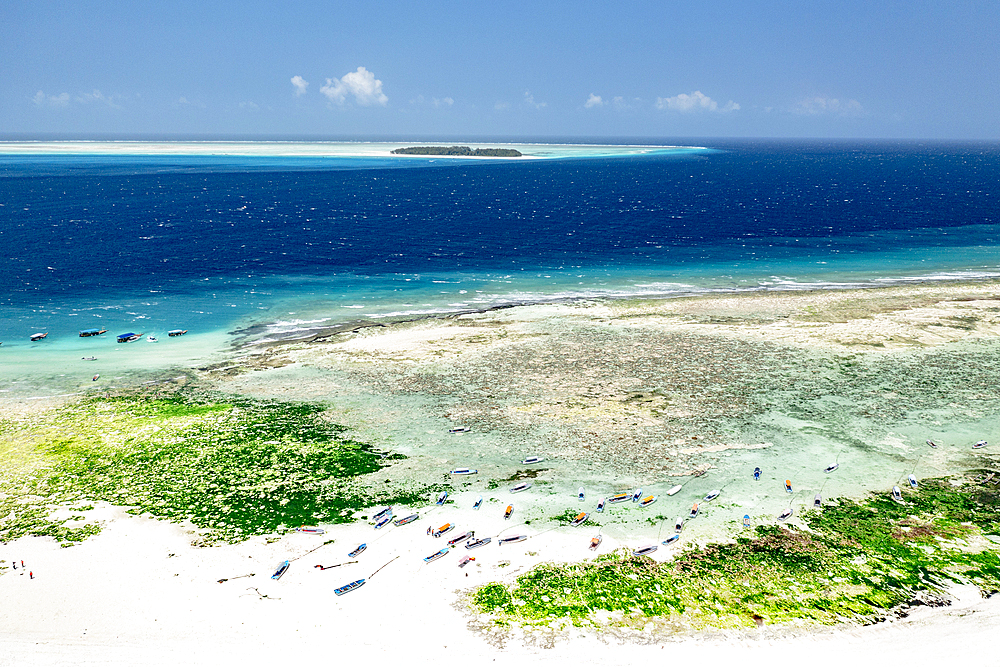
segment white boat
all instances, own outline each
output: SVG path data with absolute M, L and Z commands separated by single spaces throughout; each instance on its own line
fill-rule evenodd
M 492 537 L 488 537 L 476 540 L 466 543 L 465 548 L 468 550 L 484 546 L 492 541 Z
M 470 427 L 461 426 L 463 427 L 458 427 L 450 429 L 449 430 L 448 432 L 453 434 L 462 433 L 470 431 Z
M 785 488 L 786 492 L 791 493 L 793 493 L 792 485 L 790 481 L 791 480 L 785 480 Z
M 447 523 L 436 529 L 432 530 L 431 535 L 436 538 L 448 532 L 454 528 L 454 525 L 450 523 Z
M 460 543 L 474 538 L 474 531 L 467 531 L 467 532 L 448 541 L 447 544 L 450 546 L 454 546 Z
M 650 554 L 654 552 L 658 549 L 658 545 L 647 545 L 637 549 L 632 552 L 634 556 L 645 556 Z
M 607 499 L 608 504 L 615 504 L 627 501 L 630 497 L 630 493 L 619 493 L 612 496 Z
M 903 502 L 903 497 L 902 497 L 900 488 L 897 486 L 893 486 L 892 491 L 892 499 L 898 502 Z
M 376 521 L 374 525 L 375 529 L 380 529 L 386 525 L 392 520 L 393 514 L 392 513 L 383 516 L 377 521 Z
M 721 493 L 721 490 L 717 489 L 711 491 L 705 496 L 704 501 L 711 501 L 718 497 Z
M 469 556 L 465 556 L 459 561 L 458 566 L 463 569 L 466 565 L 475 560 L 475 557 Z
M 578 498 L 581 502 L 585 500 L 585 491 L 584 487 L 580 486 L 578 490 Z
M 680 535 L 679 534 L 675 534 L 675 535 L 669 537 L 661 543 L 664 545 L 669 545 L 673 543 L 678 541 L 680 539 Z
M 387 515 L 393 515 L 392 505 L 381 510 L 372 516 L 371 521 L 373 523 L 377 523 L 381 519 Z
M 926 439 L 926 444 L 933 448 L 937 448 L 938 445 L 934 442 L 933 441 L 928 439 L 927 441 Z
M 819 508 L 822 504 L 822 498 L 820 493 L 816 493 L 814 500 L 814 506 Z
M 839 463 L 835 463 L 826 467 L 824 470 L 825 473 L 830 473 L 838 469 L 839 467 Z
M 634 502 L 638 502 L 639 500 L 642 496 L 642 489 L 640 488 L 635 490 L 635 491 L 631 496 L 631 501 Z
M 755 467 L 753 474 L 755 481 L 759 481 L 760 477 L 762 473 L 761 469 L 759 467 Z
M 479 510 L 483 501 L 483 500 L 482 496 L 479 496 L 474 504 L 473 509 L 475 510 Z
M 790 507 L 779 514 L 777 518 L 781 521 L 785 520 L 792 516 L 793 511 Z
M 29 336 L 30 341 L 35 342 L 43 339 L 47 337 L 48 333 L 46 332 L 35 333 Z
M 405 525 L 414 521 L 419 518 L 419 514 L 415 513 L 402 518 L 398 519 L 393 522 L 396 527 L 400 526 Z
M 666 495 L 671 496 L 675 495 L 677 493 L 681 490 L 682 486 L 683 485 L 676 485 L 670 488 L 666 493 Z
M 544 459 L 539 456 L 530 456 L 526 458 L 520 462 L 523 464 L 534 464 L 542 462 Z
M 683 529 L 684 521 L 682 517 L 678 517 L 675 523 L 675 531 L 676 533 L 680 533 Z
M 348 553 L 349 558 L 355 558 L 368 548 L 366 543 L 361 543 L 363 544 L 358 545 L 355 549 Z
M 443 491 L 439 496 L 436 502 L 436 505 L 443 505 L 447 499 L 448 497 L 448 493 L 447 491 Z
M 750 527 L 751 523 L 750 516 L 748 515 L 744 515 L 743 519 L 743 523 L 744 527 Z
M 511 504 L 509 505 L 508 505 L 505 511 L 504 518 L 506 520 L 510 519 L 511 516 L 514 510 L 514 506 Z
M 450 474 L 457 475 L 471 475 L 479 473 L 477 469 L 462 468 L 458 469 L 450 470 Z
M 434 561 L 442 557 L 450 552 L 449 548 L 446 547 L 433 554 L 423 559 L 425 563 L 429 563 Z
M 280 579 L 290 566 L 290 560 L 285 560 L 279 564 L 277 568 L 274 573 L 271 577 L 274 581 Z
M 981 440 L 977 442 L 972 446 L 973 449 L 977 449 L 982 448 L 987 446 L 988 442 L 985 440 Z
M 583 524 L 589 518 L 590 514 L 585 512 L 580 512 L 570 523 L 570 525 L 575 527 Z
M 321 528 L 315 527 L 301 526 L 294 531 L 307 534 L 316 534 L 321 535 L 325 533 L 325 530 Z
M 689 518 L 692 519 L 696 518 L 698 515 L 700 510 L 699 503 L 695 502 L 689 512 Z
M 517 493 L 522 492 L 531 488 L 532 484 L 527 482 L 523 482 L 516 485 L 510 489 L 510 493 Z
M 656 502 L 658 498 L 656 495 L 650 495 L 645 497 L 638 502 L 641 507 L 646 507 Z
M 593 537 L 590 542 L 589 549 L 595 552 L 602 542 L 604 538 L 600 535 L 596 535 L 598 536 Z
M 914 474 L 910 474 L 909 476 L 908 474 L 908 482 L 912 488 L 917 488 L 918 484 L 917 480 Z
M 596 508 L 596 512 L 601 513 L 603 513 L 605 507 L 606 501 L 606 499 L 602 498 L 598 503 Z
M 498 545 L 503 546 L 501 545 L 510 544 L 523 541 L 527 539 L 527 535 L 517 535 L 503 538 L 498 540 Z
M 147 336 L 147 341 L 150 342 L 157 342 L 158 339 L 156 337 L 152 336 Z

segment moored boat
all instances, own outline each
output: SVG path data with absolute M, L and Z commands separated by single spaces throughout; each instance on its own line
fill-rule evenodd
M 158 339 L 154 336 L 147 336 L 147 341 L 150 342 L 157 342 Z
M 705 496 L 704 501 L 708 502 L 713 500 L 718 497 L 721 493 L 721 489 L 716 489 L 711 491 Z
M 937 448 L 938 445 L 934 442 L 932 440 L 928 439 L 927 441 L 926 439 L 926 444 L 933 448 Z
M 98 336 L 103 334 L 107 332 L 107 330 L 103 328 L 93 328 L 79 331 L 79 337 L 87 337 Z
M 506 537 L 498 540 L 498 545 L 502 546 L 502 545 L 515 543 L 523 541 L 527 539 L 527 535 L 521 535 Z
M 279 564 L 275 572 L 271 577 L 274 581 L 280 579 L 282 575 L 286 572 L 290 565 L 290 561 L 286 560 Z
M 447 544 L 450 546 L 454 546 L 460 543 L 474 538 L 474 531 L 469 530 L 465 533 L 454 538 L 448 541 Z
M 482 496 L 479 496 L 473 506 L 473 509 L 476 510 L 480 509 L 483 500 Z
M 508 505 L 505 511 L 504 518 L 506 520 L 510 518 L 514 509 L 512 504 Z
M 679 492 L 681 490 L 682 486 L 683 485 L 675 485 L 668 490 L 667 493 L 668 496 L 672 496 Z
M 469 556 L 465 556 L 459 561 L 458 566 L 461 568 L 463 568 L 468 564 L 473 561 L 475 561 L 475 557 Z
M 367 546 L 367 543 L 362 543 L 349 553 L 348 555 L 351 559 L 356 557 L 366 550 Z
M 684 521 L 682 517 L 678 517 L 676 521 L 674 526 L 675 530 L 676 533 L 680 533 L 683 529 Z
M 913 488 L 917 488 L 918 484 L 918 482 L 914 474 L 910 474 L 909 476 L 908 474 L 908 481 L 909 485 Z
M 405 525 L 414 521 L 419 518 L 419 513 L 414 513 L 403 518 L 397 519 L 393 522 L 395 526 L 400 526 Z
M 479 473 L 477 469 L 462 468 L 458 469 L 450 470 L 450 474 L 457 475 L 470 475 Z
M 632 551 L 633 556 L 645 556 L 651 554 L 657 550 L 659 545 L 647 545 L 636 549 Z
M 375 523 L 387 515 L 392 515 L 393 511 L 391 506 L 389 506 L 372 515 L 371 522 Z
M 598 536 L 593 537 L 590 542 L 589 549 L 593 551 L 596 551 L 602 542 L 604 538 L 600 535 L 596 535 Z
M 309 534 L 317 534 L 321 535 L 325 533 L 325 529 L 314 527 L 301 526 L 295 530 L 297 532 Z
M 834 464 L 827 466 L 824 470 L 825 473 L 830 473 L 838 469 L 839 467 L 839 463 L 834 463 Z
M 658 498 L 656 495 L 648 495 L 639 501 L 639 505 L 642 507 L 646 507 L 656 502 Z
M 135 341 L 140 339 L 144 335 L 140 333 L 128 332 L 130 333 L 121 334 L 116 337 L 116 343 L 126 343 Z
M 785 479 L 785 488 L 786 492 L 791 493 L 793 492 L 792 486 L 790 480 Z
M 380 529 L 389 523 L 392 519 L 393 514 L 389 514 L 384 516 L 374 523 L 374 529 Z
M 454 525 L 450 523 L 447 523 L 432 531 L 432 536 L 436 538 L 448 532 L 454 528 Z
M 168 336 L 173 337 L 181 336 L 187 334 L 188 330 L 177 329 L 168 331 Z
M 517 493 L 522 492 L 531 488 L 532 484 L 528 482 L 522 482 L 509 489 L 511 493 Z
M 484 538 L 468 542 L 465 546 L 466 549 L 471 549 L 478 548 L 484 546 L 488 544 L 492 541 L 491 537 Z
M 986 440 L 981 440 L 977 442 L 972 446 L 973 449 L 977 449 L 986 447 L 988 443 Z
M 456 427 L 448 430 L 448 432 L 454 434 L 460 433 L 464 433 L 470 431 L 470 428 L 465 426 Z
M 662 541 L 662 545 L 669 545 L 676 542 L 680 539 L 680 534 L 675 534 Z
M 448 493 L 447 491 L 443 491 L 439 496 L 436 501 L 436 505 L 443 505 L 447 499 L 448 497 Z
M 689 512 L 689 518 L 692 519 L 696 518 L 698 516 L 700 509 L 699 503 L 695 502 Z
M 642 489 L 640 488 L 634 491 L 631 496 L 631 501 L 634 502 L 638 502 L 639 500 L 642 496 Z
M 627 501 L 630 497 L 630 493 L 619 493 L 612 496 L 607 499 L 608 504 L 615 504 Z
M 571 526 L 577 526 L 581 525 L 586 522 L 589 517 L 589 513 L 584 512 L 580 512 L 570 523 Z
M 534 464 L 542 462 L 544 459 L 539 456 L 528 456 L 520 462 L 523 464 Z
M 900 488 L 897 486 L 893 486 L 891 494 L 893 499 L 898 502 L 903 502 L 903 497 L 902 497 Z
M 820 507 L 822 504 L 822 498 L 820 493 L 815 494 L 814 503 L 814 507 Z
M 606 499 L 602 498 L 598 503 L 596 508 L 596 512 L 601 513 L 603 513 L 606 502 Z
M 578 498 L 581 502 L 585 500 L 585 491 L 584 487 L 580 486 L 578 490 Z
M 744 527 L 750 527 L 751 523 L 750 516 L 748 515 L 744 515 L 743 519 L 743 523 Z
M 48 333 L 46 332 L 33 333 L 35 334 L 30 335 L 29 339 L 33 342 L 41 340 L 47 337 Z
M 792 516 L 793 512 L 792 508 L 788 508 L 779 514 L 777 518 L 782 521 L 787 519 Z
M 92 356 L 90 357 L 85 357 L 81 358 L 82 360 L 89 361 L 96 361 L 97 359 L 98 358 Z
M 366 579 L 360 579 L 335 589 L 334 591 L 336 595 L 340 596 L 355 590 L 361 587 L 366 583 Z
M 446 547 L 433 554 L 427 557 L 423 558 L 425 563 L 429 563 L 434 561 L 448 554 L 451 550 L 447 547 Z
M 762 473 L 761 468 L 757 467 L 755 467 L 753 474 L 755 481 L 759 481 L 760 477 Z

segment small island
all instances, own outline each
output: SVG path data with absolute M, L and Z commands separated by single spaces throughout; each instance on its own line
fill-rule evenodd
M 482 148 L 472 149 L 467 146 L 452 146 L 448 147 L 438 146 L 423 146 L 419 147 L 400 148 L 390 151 L 394 154 L 405 155 L 463 156 L 476 157 L 521 157 L 522 153 L 515 149 L 499 148 Z

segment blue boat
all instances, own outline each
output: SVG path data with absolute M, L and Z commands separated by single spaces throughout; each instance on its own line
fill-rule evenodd
M 680 539 L 680 535 L 678 534 L 674 534 L 667 539 L 662 542 L 663 545 L 669 545 L 673 543 L 678 541 Z
M 754 470 L 753 474 L 755 481 L 759 481 L 760 477 L 762 473 L 761 469 L 757 466 Z
M 447 491 L 443 491 L 439 496 L 436 502 L 436 505 L 443 505 L 447 499 L 448 497 L 448 493 Z
M 117 343 L 125 343 L 132 342 L 141 338 L 143 334 L 139 333 L 129 332 L 130 333 L 121 334 L 117 336 Z
M 85 337 L 98 336 L 104 334 L 108 330 L 101 328 L 96 328 L 92 329 L 83 330 L 79 331 L 79 337 Z
M 335 589 L 335 594 L 339 596 L 343 595 L 347 593 L 355 590 L 360 587 L 366 583 L 366 579 L 360 579 Z
M 398 527 L 409 523 L 419 518 L 419 514 L 415 513 L 403 518 L 394 521 L 394 525 Z
M 476 501 L 473 507 L 474 511 L 480 509 L 481 503 L 482 505 L 483 500 L 482 496 L 479 496 Z
M 392 519 L 392 514 L 384 516 L 378 520 L 375 524 L 375 529 L 379 529 L 383 527 L 389 523 Z
M 280 579 L 282 575 L 286 572 L 290 565 L 290 561 L 284 560 L 278 567 L 274 573 L 271 578 L 274 580 Z
M 442 557 L 450 552 L 449 548 L 445 547 L 436 553 L 424 558 L 424 562 L 429 563 L 434 561 Z
M 368 548 L 366 543 L 362 543 L 353 551 L 349 552 L 348 557 L 355 558 Z

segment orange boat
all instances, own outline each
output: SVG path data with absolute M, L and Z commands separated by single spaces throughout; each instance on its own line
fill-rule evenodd
M 571 521 L 570 526 L 578 526 L 584 523 L 589 517 L 589 513 L 581 512 Z
M 595 552 L 602 542 L 603 536 L 599 535 L 591 538 L 589 549 Z
M 446 523 L 432 532 L 433 537 L 439 537 L 445 533 L 453 529 L 455 527 L 450 523 Z
M 514 509 L 512 504 L 507 506 L 504 517 L 505 519 L 509 519 L 511 517 L 513 510 Z

